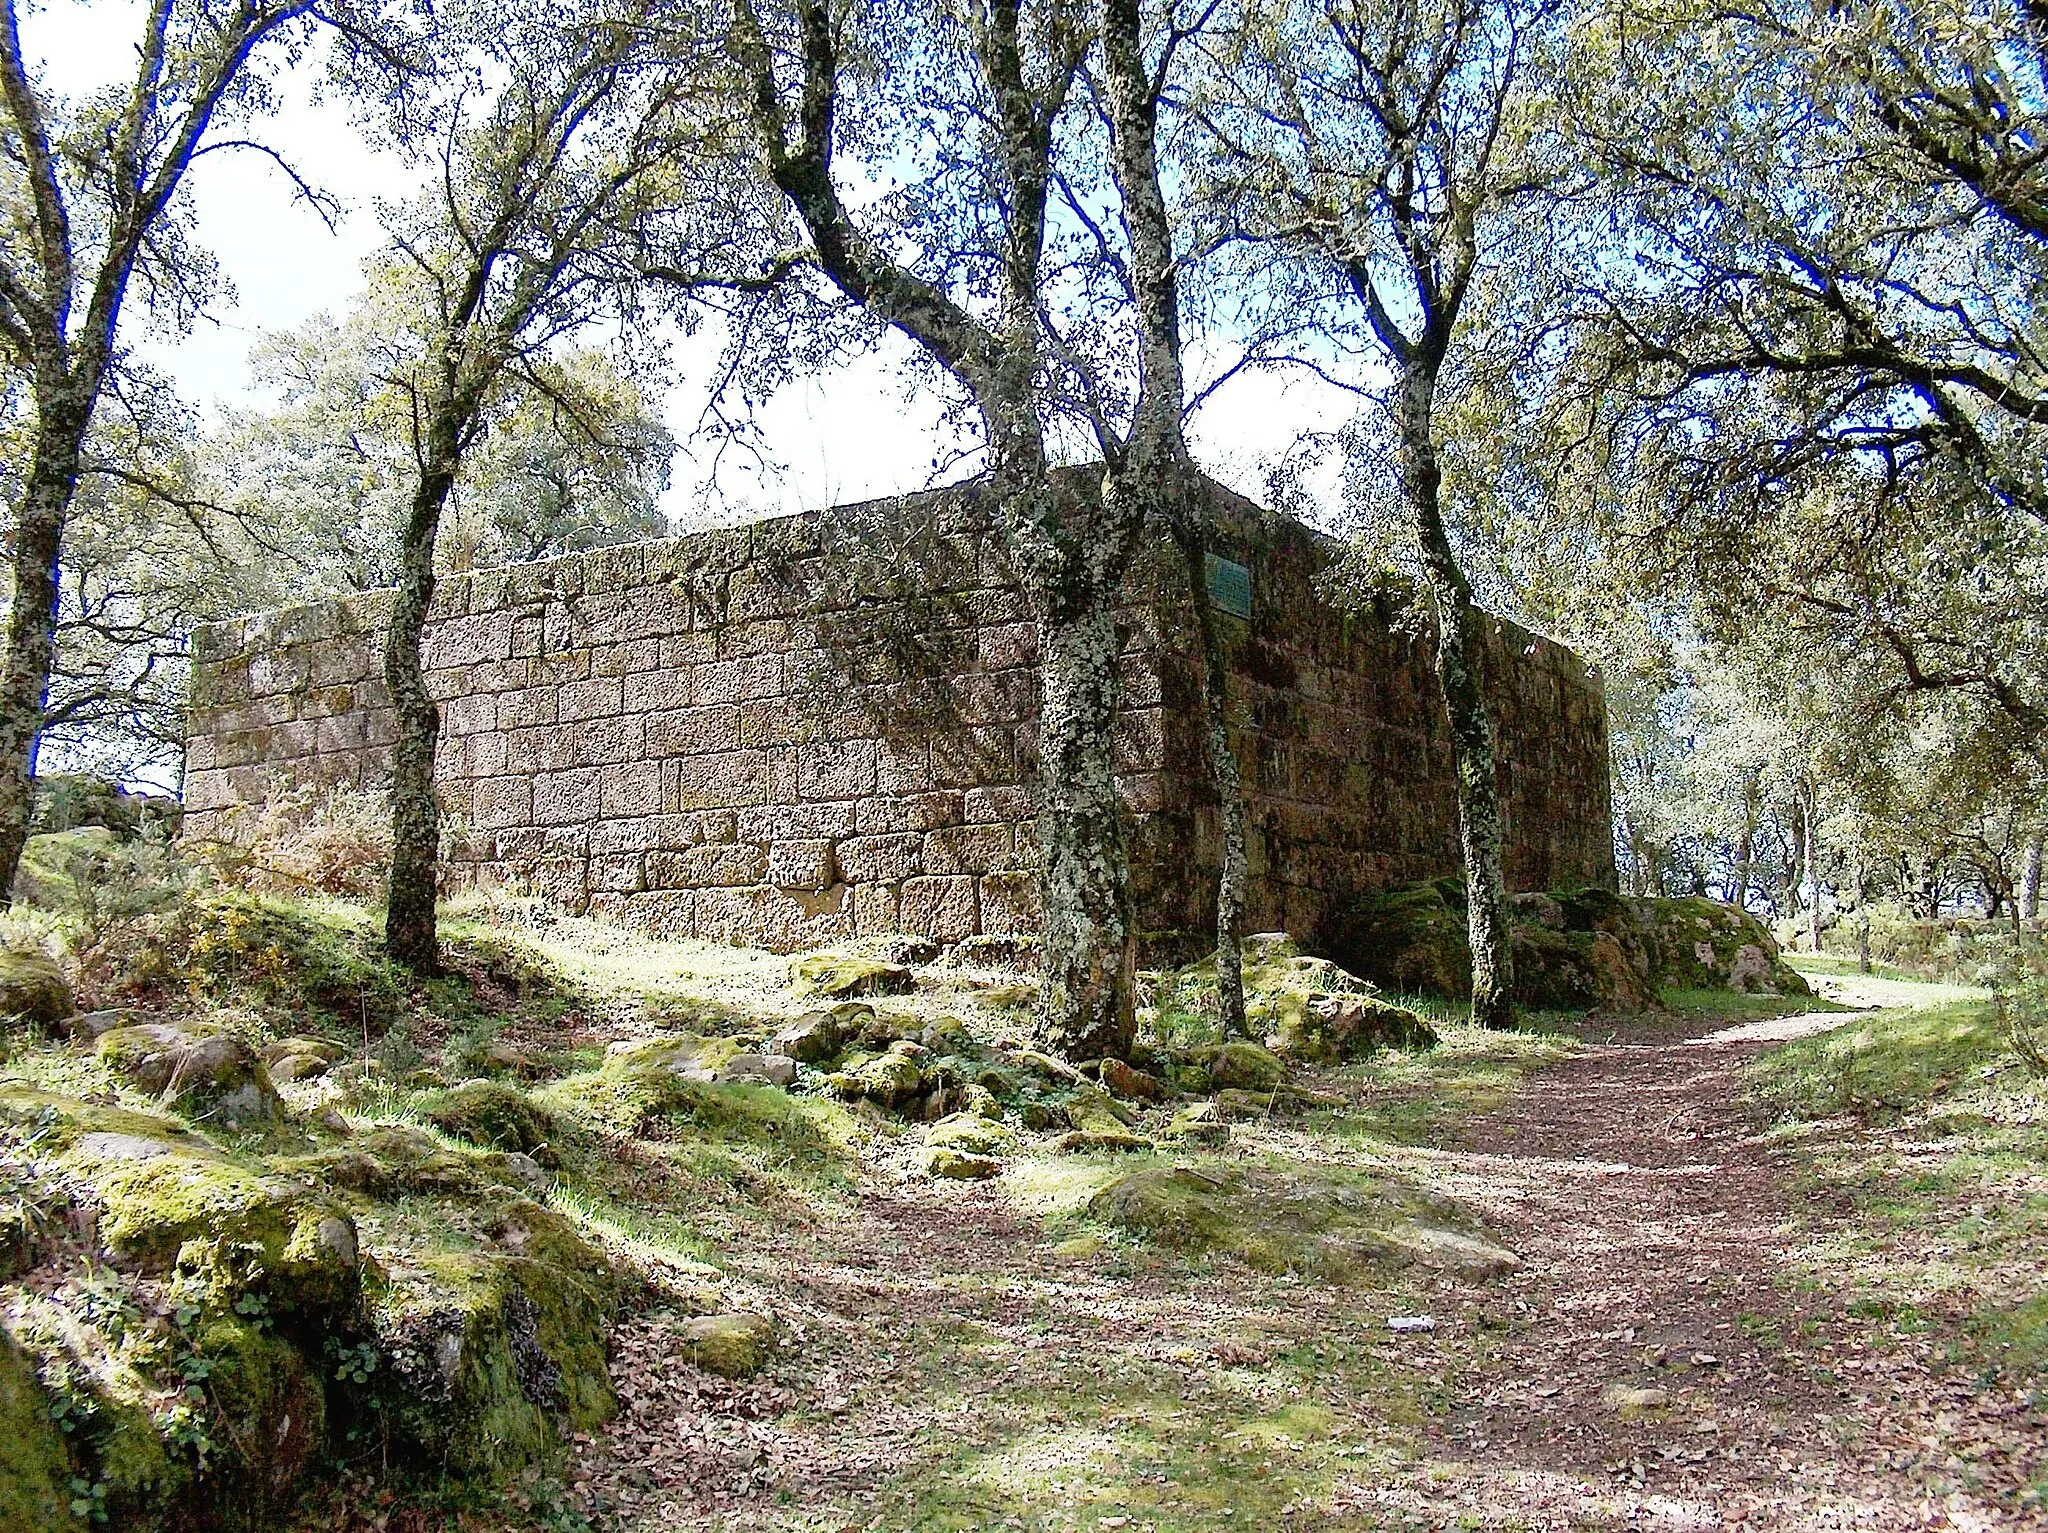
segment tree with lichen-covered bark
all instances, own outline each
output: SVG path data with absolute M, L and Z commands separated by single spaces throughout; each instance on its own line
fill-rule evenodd
M 573 415 L 573 390 L 563 387 L 557 352 L 569 339 L 606 316 L 626 324 L 645 251 L 689 242 L 689 222 L 704 180 L 720 164 L 707 53 L 681 29 L 655 30 L 643 5 L 593 0 L 540 13 L 486 2 L 440 7 L 423 50 L 445 61 L 437 73 L 394 81 L 372 76 L 355 83 L 389 112 L 382 125 L 397 149 L 433 170 L 432 191 L 387 214 L 391 243 L 375 274 L 395 291 L 385 313 L 411 316 L 388 341 L 392 359 L 384 384 L 401 396 L 414 478 L 404 513 L 383 669 L 397 723 L 391 778 L 393 846 L 384 940 L 391 957 L 420 971 L 435 969 L 440 817 L 434 781 L 440 715 L 427 686 L 420 647 L 436 584 L 436 546 L 443 514 L 467 458 L 491 425 L 493 408 L 512 390 L 548 397 Z
M 1461 340 L 1467 302 L 1494 244 L 1512 235 L 1515 206 L 1544 185 L 1541 124 L 1529 83 L 1554 7 L 1552 0 L 1416 0 L 1318 7 L 1277 0 L 1236 14 L 1205 116 L 1220 157 L 1205 190 L 1229 236 L 1295 266 L 1307 298 L 1329 313 L 1322 367 L 1349 342 L 1363 342 L 1363 361 L 1388 375 L 1375 392 L 1394 446 L 1397 553 L 1420 581 L 1434 632 L 1437 674 L 1450 725 L 1473 961 L 1472 1017 L 1483 1026 L 1512 1026 L 1511 930 L 1502 863 L 1503 831 L 1496 738 L 1482 670 L 1485 624 L 1447 518 L 1438 408 L 1441 385 Z
M 1036 630 L 1039 672 L 1038 874 L 1044 917 L 1040 1025 L 1048 1044 L 1077 1057 L 1126 1056 L 1134 1039 L 1135 932 L 1125 838 L 1115 782 L 1114 728 L 1120 688 L 1116 599 L 1143 522 L 1143 507 L 1124 494 L 1079 497 L 1060 490 L 1049 472 L 1047 421 L 1059 358 L 1081 342 L 1056 321 L 1063 283 L 1080 279 L 1048 249 L 1048 203 L 1079 70 L 1094 35 L 1080 6 L 1017 0 L 888 8 L 807 0 L 780 7 L 753 0 L 735 9 L 731 50 L 748 77 L 758 146 L 768 176 L 786 197 L 808 246 L 799 259 L 866 315 L 908 337 L 964 394 L 978 423 L 995 517 Z

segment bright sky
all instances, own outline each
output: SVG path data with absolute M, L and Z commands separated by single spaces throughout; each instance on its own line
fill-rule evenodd
M 338 199 L 344 212 L 333 230 L 299 197 L 287 175 L 262 155 L 235 150 L 202 157 L 189 176 L 200 242 L 216 256 L 229 290 L 188 336 L 136 336 L 145 355 L 176 380 L 185 398 L 209 415 L 225 403 L 254 402 L 245 358 L 262 331 L 292 327 L 319 310 L 345 311 L 361 288 L 360 264 L 380 243 L 375 199 L 404 193 L 405 169 L 367 149 L 344 107 L 317 99 L 310 67 L 280 81 L 281 109 L 262 134 L 306 180 Z M 936 407 L 903 399 L 890 358 L 879 355 L 783 390 L 766 408 L 766 438 L 780 462 L 766 479 L 730 453 L 718 472 L 717 497 L 730 508 L 794 510 L 913 490 L 928 482 L 934 458 L 951 456 Z M 1266 463 L 1285 453 L 1299 431 L 1338 425 L 1351 408 L 1344 395 L 1312 381 L 1247 376 L 1221 389 L 1194 424 L 1192 441 L 1204 468 L 1248 495 L 1262 499 Z M 129 0 L 51 0 L 20 18 L 25 51 L 43 60 L 49 81 L 72 94 L 106 83 L 130 68 L 140 9 Z M 715 341 L 681 343 L 682 378 L 665 406 L 669 425 L 685 446 L 664 508 L 673 517 L 693 520 L 708 494 L 709 456 L 691 448 L 715 360 Z

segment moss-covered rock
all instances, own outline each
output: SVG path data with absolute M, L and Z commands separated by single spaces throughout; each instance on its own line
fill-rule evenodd
M 9 1025 L 53 1032 L 73 1011 L 72 992 L 62 970 L 55 962 L 42 954 L 0 949 L 0 1029 Z
M 1416 1265 L 1475 1281 L 1516 1270 L 1519 1260 L 1489 1237 L 1470 1210 L 1411 1185 L 1338 1170 L 1285 1172 L 1236 1166 L 1145 1168 L 1110 1182 L 1087 1205 L 1091 1216 L 1162 1245 L 1192 1252 L 1223 1252 L 1267 1273 L 1294 1272 L 1332 1283 L 1349 1282 L 1371 1267 Z
M 1627 901 L 1653 941 L 1658 986 L 1688 989 L 1729 989 L 1744 993 L 1807 996 L 1813 992 L 1805 979 L 1784 962 L 1776 943 L 1760 919 L 1731 905 L 1702 898 L 1634 899 Z
M 919 1044 L 903 1040 L 890 1045 L 885 1052 L 851 1061 L 847 1068 L 827 1077 L 828 1086 L 844 1098 L 869 1100 L 888 1108 L 903 1108 L 927 1091 L 932 1083 L 926 1072 L 927 1051 Z
M 840 1054 L 846 1045 L 847 1038 L 838 1016 L 832 1010 L 815 1010 L 805 1014 L 776 1032 L 771 1040 L 773 1050 L 804 1064 L 815 1065 L 829 1062 Z
M 1216 1090 L 1243 1090 L 1269 1092 L 1276 1090 L 1286 1079 L 1287 1068 L 1284 1062 L 1269 1050 L 1249 1042 L 1233 1041 L 1196 1050 L 1195 1061 L 1206 1073 L 1209 1085 Z
M 325 1074 L 347 1054 L 340 1045 L 328 1040 L 300 1035 L 295 1035 L 267 1043 L 261 1051 L 262 1059 L 274 1082 L 290 1082 L 317 1078 Z
M 50 1404 L 41 1391 L 32 1359 L 6 1329 L 0 1326 L 0 1529 L 54 1533 L 87 1527 L 86 1519 L 73 1516 L 69 1488 L 72 1469 L 66 1439 L 51 1415 Z
M 1462 888 L 1455 881 L 1445 880 L 1369 892 L 1346 906 L 1325 934 L 1327 951 L 1346 971 L 1396 994 L 1465 995 L 1470 991 L 1470 955 Z
M 1213 1102 L 1196 1102 L 1181 1110 L 1169 1123 L 1161 1137 L 1170 1143 L 1212 1147 L 1220 1147 L 1229 1141 L 1230 1131 L 1227 1119 Z
M 1155 1077 L 1116 1058 L 1106 1058 L 1101 1063 L 1098 1077 L 1104 1089 L 1116 1096 L 1128 1100 L 1147 1103 L 1160 1102 L 1167 1094 L 1165 1086 Z
M 375 1342 L 388 1367 L 392 1393 L 381 1398 L 387 1423 L 396 1427 L 396 1451 L 462 1473 L 506 1472 L 523 1468 L 557 1450 L 562 1431 L 590 1432 L 611 1418 L 617 1405 L 606 1366 L 606 1337 L 620 1297 L 620 1281 L 603 1256 L 565 1218 L 527 1200 L 513 1200 L 491 1215 L 484 1246 L 411 1257 L 388 1256 L 393 1280 L 376 1299 Z
M 683 1079 L 710 1082 L 786 1086 L 795 1080 L 796 1061 L 786 1055 L 763 1053 L 732 1037 L 673 1035 L 614 1045 L 607 1062 L 615 1058 L 621 1070 L 660 1069 Z
M 326 1449 L 326 1391 L 321 1377 L 301 1351 L 264 1326 L 227 1314 L 207 1321 L 193 1339 L 194 1353 L 207 1362 L 206 1396 L 224 1431 L 222 1448 L 232 1465 L 215 1465 L 209 1488 L 232 1506 L 218 1509 L 216 1525 L 267 1529 L 280 1525 L 295 1499 L 303 1477 Z
M 1015 1133 L 1001 1123 L 978 1114 L 964 1112 L 951 1115 L 931 1125 L 924 1133 L 927 1146 L 951 1148 L 983 1156 L 997 1156 L 1007 1153 L 1015 1146 Z
M 1147 1153 L 1156 1147 L 1153 1141 L 1127 1129 L 1099 1129 L 1075 1129 L 1057 1136 L 1051 1141 L 1050 1148 L 1057 1154 L 1115 1153 Z
M 273 1313 L 321 1314 L 343 1310 L 354 1300 L 360 1283 L 360 1259 L 354 1222 L 318 1189 L 172 1134 L 94 1130 L 79 1134 L 58 1159 L 62 1169 L 90 1188 L 100 1206 L 99 1237 L 110 1256 L 150 1272 L 178 1271 L 199 1278 L 223 1304 L 244 1292 L 260 1292 Z
M 1001 1174 L 1003 1163 L 997 1156 L 941 1144 L 926 1146 L 919 1158 L 920 1168 L 926 1176 L 935 1179 L 960 1180 L 977 1180 L 993 1178 Z
M 384 1199 L 411 1194 L 477 1195 L 493 1190 L 527 1192 L 534 1180 L 522 1164 L 524 1154 L 454 1150 L 423 1130 L 405 1124 L 371 1124 L 337 1145 L 272 1162 L 278 1171 L 316 1185 Z
M 1731 906 L 1703 899 L 1642 899 L 1593 888 L 1514 896 L 1515 999 L 1522 1005 L 1545 1009 L 1640 1011 L 1654 1007 L 1663 989 L 1716 989 L 1796 995 L 1810 994 L 1805 981 L 1783 963 L 1768 933 L 1755 918 Z M 1441 881 L 1364 895 L 1332 920 L 1326 938 L 1333 954 L 1347 968 L 1379 984 L 1405 992 L 1461 997 L 1469 992 L 1470 958 L 1462 892 L 1453 882 Z
M 474 1079 L 433 1094 L 421 1105 L 421 1114 L 443 1133 L 481 1147 L 530 1155 L 546 1154 L 557 1134 L 553 1115 L 517 1086 L 496 1080 Z
M 1365 1059 L 1382 1047 L 1419 1050 L 1435 1047 L 1438 1037 L 1427 1021 L 1410 1009 L 1367 995 L 1286 990 L 1270 996 L 1259 1009 L 1258 1020 L 1271 1028 L 1275 1050 L 1286 1057 L 1323 1065 L 1333 1065 Z
M 792 961 L 790 971 L 792 985 L 808 994 L 831 997 L 906 995 L 915 989 L 915 978 L 907 965 L 861 954 L 827 951 L 804 955 Z
M 267 1071 L 248 1042 L 233 1033 L 196 1023 L 160 1022 L 113 1029 L 101 1035 L 97 1045 L 98 1058 L 143 1090 L 172 1102 L 190 1118 L 238 1129 L 271 1126 L 283 1116 L 283 1107 Z
M 683 1325 L 678 1334 L 684 1359 L 724 1378 L 739 1379 L 750 1377 L 764 1366 L 776 1345 L 777 1327 L 770 1317 L 745 1311 L 696 1317 Z

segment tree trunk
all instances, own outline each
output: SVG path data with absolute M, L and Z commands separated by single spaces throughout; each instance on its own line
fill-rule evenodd
M 1735 886 L 1731 903 L 1739 909 L 1746 910 L 1750 887 L 1754 854 L 1754 841 L 1758 815 L 1758 784 L 1752 776 L 1745 783 L 1743 798 L 1743 820 L 1736 847 Z
M 1853 875 L 1856 896 L 1858 959 L 1860 972 L 1869 974 L 1872 967 L 1867 863 L 1865 852 L 1860 840 L 1854 856 Z
M 1819 881 L 1819 840 L 1815 791 L 1808 786 L 1802 798 L 1802 817 L 1805 823 L 1804 848 L 1805 881 L 1809 891 L 1809 932 L 1812 951 L 1818 954 L 1821 950 L 1821 887 Z
M 1219 1025 L 1225 1039 L 1246 1033 L 1242 961 L 1242 916 L 1247 862 L 1245 809 L 1240 766 L 1229 737 L 1228 657 L 1208 597 L 1205 560 L 1206 548 L 1197 524 L 1189 528 L 1184 518 L 1174 522 L 1176 540 L 1184 561 L 1200 651 L 1202 723 L 1206 760 L 1217 799 L 1223 845 L 1215 911 Z M 1183 484 L 1182 493 L 1189 493 L 1193 487 Z
M 1410 364 L 1404 369 L 1397 421 L 1401 442 L 1402 480 L 1437 623 L 1436 670 L 1449 718 L 1467 891 L 1468 927 L 1472 959 L 1471 1017 L 1476 1026 L 1512 1028 L 1512 931 L 1502 865 L 1503 830 L 1499 808 L 1495 734 L 1487 706 L 1480 664 L 1483 619 L 1450 543 L 1440 510 L 1441 470 L 1432 436 L 1431 415 L 1434 378 L 1426 367 Z
M 2044 838 L 2037 835 L 2029 845 L 2024 865 L 2019 896 L 2020 916 L 2030 921 L 2038 918 L 2044 854 Z
M 1073 1059 L 1126 1058 L 1135 1038 L 1134 981 L 1136 934 L 1128 880 L 1128 860 L 1114 778 L 1119 649 L 1112 586 L 1106 591 L 1075 593 L 1092 599 L 1054 605 L 1037 619 L 1041 677 L 1039 841 L 1044 930 L 1040 1015 L 1042 1035 L 1052 1049 Z
M 13 589 L 4 660 L 0 660 L 0 890 L 11 890 L 32 820 L 37 753 L 55 655 L 59 562 L 64 524 L 75 493 L 89 411 L 52 409 L 43 405 L 26 486 L 18 511 L 13 553 Z
M 444 404 L 427 423 L 426 466 L 410 507 L 384 659 L 385 676 L 397 724 L 391 780 L 392 856 L 387 894 L 385 945 L 391 959 L 419 973 L 434 973 L 439 966 L 436 908 L 439 862 L 439 808 L 434 782 L 440 712 L 427 690 L 420 649 L 435 590 L 435 548 L 439 518 L 454 481 L 459 452 L 455 413 Z

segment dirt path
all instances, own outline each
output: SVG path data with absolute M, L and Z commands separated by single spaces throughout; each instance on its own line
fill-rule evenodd
M 1850 1316 L 1799 1260 L 1788 1181 L 1740 1106 L 1739 1067 L 1766 1045 L 1840 1023 L 1836 1013 L 1724 1029 L 1699 1039 L 1600 1047 L 1523 1085 L 1509 1111 L 1473 1120 L 1457 1156 L 1460 1190 L 1488 1208 L 1528 1265 L 1502 1292 L 1511 1312 L 1486 1365 L 1433 1439 L 1456 1501 L 1488 1520 L 1517 1514 L 1529 1528 L 1599 1526 L 1623 1511 L 1630 1526 L 1673 1528 L 2007 1528 L 2048 1525 L 2019 1511 L 2017 1496 L 2048 1464 L 2041 1410 L 1940 1366 L 1941 1336 L 1894 1334 L 1878 1319 Z
M 577 1495 L 607 1529 L 1116 1528 L 1135 1533 L 1252 1527 L 1434 1529 L 1967 1529 L 2048 1527 L 2017 1495 L 2048 1472 L 2048 1418 L 2038 1403 L 1987 1390 L 1941 1364 L 1943 1341 L 1842 1312 L 1843 1298 L 1802 1267 L 1789 1178 L 1740 1106 L 1739 1067 L 1768 1043 L 1840 1022 L 1839 1013 L 1724 1030 L 1704 1037 L 1596 1047 L 1525 1082 L 1503 1109 L 1471 1119 L 1455 1144 L 1395 1154 L 1409 1168 L 1480 1206 L 1525 1263 L 1518 1275 L 1480 1288 L 1409 1276 L 1387 1292 L 1331 1289 L 1171 1255 L 1063 1246 L 1001 1188 L 876 1181 L 840 1213 L 798 1210 L 730 1266 L 785 1318 L 792 1346 L 767 1377 L 736 1387 L 676 1365 L 669 1320 L 640 1320 L 618 1338 L 625 1416 L 584 1458 Z M 1437 1323 L 1429 1334 L 1390 1333 L 1388 1314 L 1428 1311 Z M 1281 1134 L 1257 1150 L 1326 1155 L 1330 1148 Z

